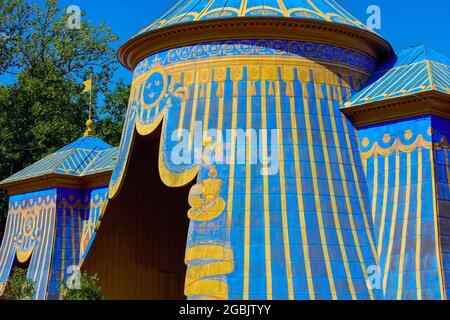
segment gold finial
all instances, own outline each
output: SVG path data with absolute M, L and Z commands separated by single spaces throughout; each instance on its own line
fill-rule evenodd
M 86 128 L 87 126 L 85 133 L 84 132 L 84 137 L 90 137 L 95 136 L 95 132 L 93 128 L 94 128 L 94 123 L 92 119 L 90 117 L 86 122 Z
M 94 123 L 92 119 L 92 93 L 93 95 L 92 84 L 93 74 L 91 69 L 90 79 L 84 82 L 85 88 L 83 92 L 83 93 L 88 92 L 89 92 L 90 96 L 89 97 L 89 117 L 87 121 L 86 122 L 86 126 L 87 128 L 84 134 L 85 137 L 90 137 L 95 136 L 95 133 L 93 127 L 94 127 Z

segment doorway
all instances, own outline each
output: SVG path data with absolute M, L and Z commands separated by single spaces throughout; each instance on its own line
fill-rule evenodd
M 97 274 L 103 293 L 107 299 L 136 300 L 177 300 L 184 299 L 184 285 L 186 269 L 184 261 L 187 236 L 189 225 L 187 214 L 189 207 L 187 198 L 192 184 L 181 188 L 168 188 L 161 181 L 158 170 L 159 134 L 155 132 L 149 140 L 137 136 L 134 144 L 125 182 L 117 198 L 110 202 L 97 235 L 83 267 L 89 274 Z

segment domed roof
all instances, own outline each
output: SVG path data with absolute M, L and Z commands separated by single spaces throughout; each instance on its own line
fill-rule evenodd
M 338 23 L 369 31 L 372 30 L 348 13 L 338 4 L 333 0 L 180 0 L 168 11 L 161 17 L 149 26 L 141 31 L 139 34 L 179 24 L 197 21 L 214 20 L 221 19 L 245 17 L 272 17 L 299 18 Z
M 161 17 L 124 44 L 119 50 L 118 55 L 120 62 L 130 70 L 134 70 L 138 63 L 150 55 L 179 47 L 215 41 L 223 41 L 256 39 L 273 40 L 305 40 L 342 47 L 365 54 L 373 59 L 379 64 L 383 63 L 393 55 L 392 45 L 346 11 L 334 0 L 180 0 Z

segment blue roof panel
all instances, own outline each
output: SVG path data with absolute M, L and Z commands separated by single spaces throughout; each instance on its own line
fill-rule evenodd
M 343 24 L 368 31 L 373 31 L 347 12 L 335 0 L 180 0 L 161 17 L 149 26 L 141 31 L 140 34 L 174 25 L 190 22 L 217 19 L 223 19 L 241 17 L 284 17 L 309 19 Z
M 425 45 L 421 45 L 404 50 L 397 54 L 396 59 L 391 61 L 376 72 L 361 91 L 351 98 L 343 107 L 347 108 L 362 105 L 379 101 L 391 99 L 403 96 L 408 96 L 427 91 L 438 91 L 446 94 L 450 94 L 450 59 Z
M 103 150 L 111 148 L 111 145 L 96 137 L 82 137 L 57 151 L 61 151 L 74 149 L 99 150 Z
M 56 174 L 76 176 L 84 176 L 106 171 L 113 169 L 117 158 L 117 148 L 113 148 L 108 144 L 102 140 L 95 137 L 84 137 L 75 141 L 42 159 L 10 177 L 0 183 L 0 185 L 16 182 L 56 173 Z

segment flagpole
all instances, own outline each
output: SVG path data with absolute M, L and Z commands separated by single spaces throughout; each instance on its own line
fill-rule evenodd
M 89 112 L 89 120 L 92 120 L 92 96 L 93 86 L 92 86 L 91 86 L 90 95 Z M 90 76 L 92 82 L 93 77 L 92 71 L 90 75 Z M 92 85 L 92 83 L 91 81 L 91 85 Z
M 89 87 L 87 86 L 87 84 L 85 89 L 87 92 L 88 87 L 89 88 L 89 93 L 90 93 L 89 98 L 89 117 L 86 123 L 86 130 L 84 134 L 84 137 L 91 137 L 95 136 L 95 133 L 93 128 L 94 124 L 92 120 L 93 106 L 92 102 L 93 98 L 93 86 L 92 84 L 93 74 L 91 71 L 89 82 Z

